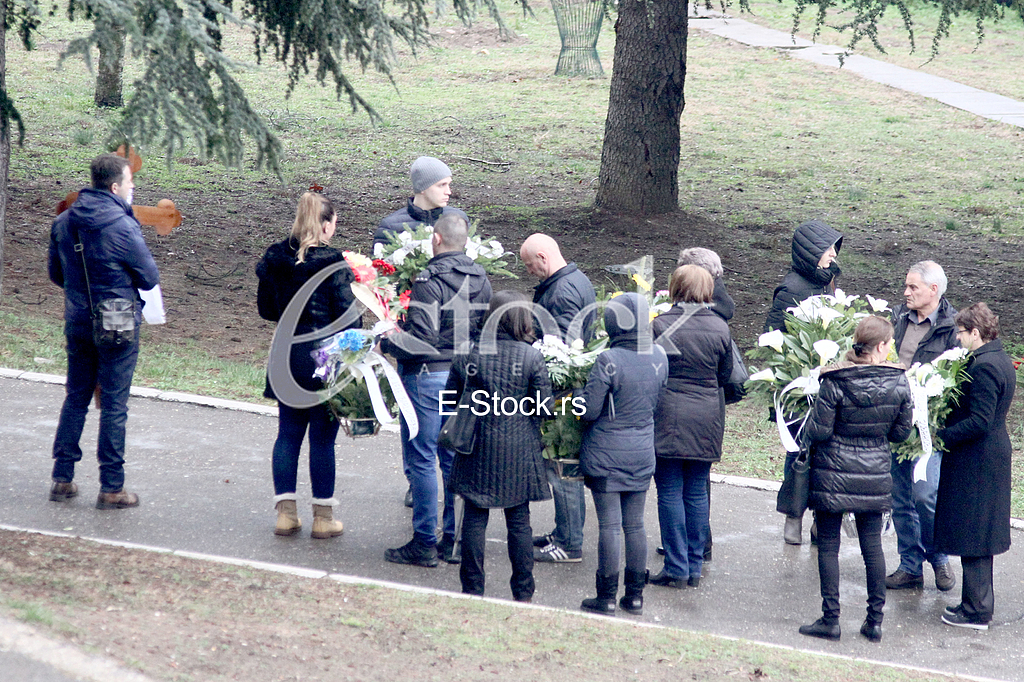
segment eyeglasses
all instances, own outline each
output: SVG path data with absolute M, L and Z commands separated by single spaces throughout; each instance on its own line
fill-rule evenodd
M 971 330 L 959 328 L 957 331 L 958 334 L 964 333 L 968 334 L 971 333 Z

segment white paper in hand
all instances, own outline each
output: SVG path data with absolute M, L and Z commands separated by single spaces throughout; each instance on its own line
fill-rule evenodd
M 152 289 L 139 291 L 140 296 L 144 304 L 143 311 L 143 317 L 145 322 L 153 325 L 166 323 L 165 313 L 160 285 L 158 284 Z

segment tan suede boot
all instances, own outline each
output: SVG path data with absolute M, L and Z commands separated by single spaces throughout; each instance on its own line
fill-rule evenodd
M 286 499 L 276 502 L 276 508 L 278 515 L 275 530 L 275 535 L 289 536 L 301 531 L 301 522 L 297 514 L 297 508 L 295 499 Z
M 333 505 L 329 505 L 313 504 L 313 514 L 314 516 L 311 537 L 318 539 L 327 539 L 341 535 L 343 531 L 343 523 L 333 519 Z

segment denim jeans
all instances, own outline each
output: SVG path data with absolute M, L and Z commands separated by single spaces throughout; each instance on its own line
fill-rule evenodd
M 886 572 L 884 555 L 881 543 L 882 513 L 878 512 L 857 512 L 855 516 L 861 553 L 865 564 L 867 589 L 867 620 L 874 624 L 881 624 L 886 595 L 885 578 Z M 823 619 L 829 623 L 837 622 L 840 615 L 839 585 L 840 581 L 839 564 L 840 532 L 843 514 L 818 510 L 816 516 L 818 535 L 818 561 Z
M 620 545 L 624 535 L 626 555 L 625 569 L 643 574 L 646 569 L 647 547 L 644 523 L 644 511 L 647 491 L 623 492 L 592 492 L 599 525 L 599 557 L 597 574 L 603 576 L 618 575 L 620 568 Z
M 916 576 L 922 575 L 924 560 L 928 561 L 936 568 L 948 563 L 948 557 L 944 554 L 935 552 L 933 542 L 935 509 L 942 452 L 934 451 L 927 466 L 927 480 L 913 482 L 914 461 L 897 462 L 894 455 L 892 462 L 892 490 L 893 504 L 892 519 L 897 535 L 897 546 L 901 558 L 899 568 L 909 574 Z
M 335 443 L 340 424 L 332 415 L 326 405 L 322 404 L 306 409 L 296 409 L 279 402 L 279 420 L 278 435 L 273 448 L 272 466 L 275 495 L 279 495 L 296 492 L 296 481 L 301 446 L 308 427 L 309 439 L 309 469 L 313 499 L 327 500 L 333 497 L 335 486 Z
M 507 532 L 508 555 L 512 568 L 510 583 L 513 598 L 518 601 L 533 598 L 535 584 L 532 571 L 534 564 L 529 502 L 503 509 Z M 490 509 L 479 507 L 466 499 L 462 530 L 462 560 L 460 566 L 460 577 L 463 593 L 483 596 L 485 586 L 484 559 L 485 554 L 486 530 Z
M 434 546 L 437 541 L 438 493 L 436 465 L 440 464 L 443 482 L 448 482 L 455 454 L 437 445 L 438 435 L 444 419 L 440 413 L 440 393 L 447 383 L 448 371 L 404 374 L 400 378 L 413 404 L 419 423 L 416 438 L 410 438 L 406 420 L 401 419 L 401 431 L 403 447 L 403 462 L 408 475 L 413 497 L 413 525 L 414 537 L 425 545 Z M 443 533 L 454 537 L 455 525 L 453 496 L 444 485 Z
M 711 462 L 661 457 L 657 457 L 654 477 L 657 488 L 659 522 L 662 542 L 665 552 L 664 573 L 674 578 L 687 578 L 701 575 L 705 547 L 709 523 L 708 480 Z
M 553 466 L 554 462 L 549 462 L 547 469 L 547 477 L 552 490 L 555 510 L 555 527 L 552 533 L 555 543 L 564 549 L 575 551 L 582 550 L 586 508 L 584 486 L 582 481 L 569 481 L 558 476 L 557 467 Z
M 52 451 L 54 462 L 52 477 L 54 481 L 71 482 L 74 477 L 75 464 L 82 459 L 80 441 L 90 401 L 98 384 L 100 388 L 100 415 L 97 452 L 101 493 L 119 492 L 124 486 L 124 456 L 128 401 L 132 379 L 138 356 L 139 344 L 138 325 L 131 343 L 119 348 L 99 348 L 93 343 L 91 321 L 84 323 L 68 323 L 65 328 L 68 364 L 65 399 L 61 411 Z

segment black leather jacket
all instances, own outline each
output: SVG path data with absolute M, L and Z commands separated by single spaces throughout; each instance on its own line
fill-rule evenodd
M 820 390 L 802 437 L 812 446 L 809 508 L 832 512 L 881 512 L 892 508 L 891 450 L 889 442 L 902 442 L 910 435 L 912 427 L 912 404 L 909 385 L 902 364 L 860 365 L 844 362 L 822 370 Z

